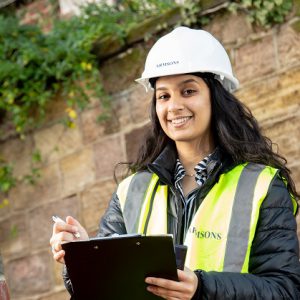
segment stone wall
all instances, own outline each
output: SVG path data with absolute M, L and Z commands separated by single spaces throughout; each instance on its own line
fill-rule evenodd
M 144 89 L 133 82 L 141 73 L 146 52 L 154 41 L 155 36 L 146 43 L 138 43 L 126 51 L 105 61 L 101 67 L 105 89 L 112 97 L 112 119 L 104 124 L 95 123 L 101 109 L 96 101 L 91 101 L 89 108 L 79 115 L 75 129 L 66 129 L 57 119 L 63 107 L 62 103 L 59 99 L 53 104 L 51 117 L 44 127 L 28 135 L 25 141 L 11 138 L 0 144 L 0 153 L 17 166 L 15 175 L 22 176 L 30 170 L 32 150 L 36 148 L 40 150 L 43 160 L 41 168 L 42 177 L 36 186 L 20 185 L 12 190 L 9 195 L 10 204 L 0 210 L 0 247 L 4 262 L 6 276 L 12 300 L 62 300 L 69 299 L 61 278 L 61 266 L 53 261 L 49 241 L 52 231 L 51 215 L 56 214 L 64 218 L 69 214 L 79 219 L 91 235 L 95 233 L 100 219 L 116 186 L 113 179 L 113 170 L 117 162 L 130 160 L 135 154 L 141 137 L 148 122 L 148 106 L 151 96 L 145 93 Z M 235 72 L 241 83 L 241 87 L 236 95 L 251 108 L 266 134 L 278 145 L 280 153 L 286 156 L 299 190 L 300 182 L 300 102 L 299 98 L 300 82 L 300 33 L 295 29 L 300 20 L 295 11 L 286 23 L 267 30 L 255 28 L 248 23 L 244 15 L 217 14 L 205 29 L 212 33 L 223 42 L 230 54 Z

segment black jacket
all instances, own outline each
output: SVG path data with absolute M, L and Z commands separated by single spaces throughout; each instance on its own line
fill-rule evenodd
M 269 191 L 261 207 L 258 225 L 251 250 L 249 265 L 249 274 L 222 272 L 206 272 L 201 270 L 195 271 L 200 281 L 194 299 L 248 299 L 274 300 L 285 299 L 300 299 L 300 265 L 298 255 L 299 248 L 296 232 L 296 223 L 293 213 L 292 201 L 283 181 L 278 175 L 270 186 Z M 181 228 L 182 204 L 173 185 L 173 177 L 175 162 L 177 156 L 175 150 L 167 147 L 149 168 L 150 172 L 154 172 L 159 176 L 161 181 L 170 186 L 170 198 L 168 210 L 168 232 L 174 234 L 178 244 L 184 239 Z M 122 234 L 126 232 L 118 197 L 114 194 L 109 206 L 100 223 L 99 236 L 106 236 L 115 233 Z M 208 166 L 208 178 L 204 186 L 199 189 L 196 206 L 199 206 L 212 187 L 218 180 L 219 176 L 234 166 L 230 160 L 217 150 Z M 66 275 L 65 282 L 67 289 L 72 293 L 71 285 Z

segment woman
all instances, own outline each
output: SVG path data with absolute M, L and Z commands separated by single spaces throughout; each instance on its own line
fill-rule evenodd
M 248 109 L 230 93 L 239 85 L 237 79 L 233 76 L 230 61 L 223 47 L 215 38 L 205 31 L 179 27 L 158 40 L 148 54 L 144 73 L 138 82 L 154 89 L 151 111 L 151 129 L 140 151 L 137 161 L 130 166 L 135 173 L 120 183 L 100 224 L 99 236 L 137 232 L 149 234 L 172 233 L 176 243 L 188 245 L 185 271 L 178 270 L 179 282 L 157 278 L 145 278 L 149 291 L 165 299 L 300 299 L 300 269 L 295 217 L 297 205 L 294 197 L 298 196 L 283 157 L 273 152 L 271 141 L 262 135 L 256 121 Z M 79 231 L 82 239 L 88 239 L 87 231 L 74 219 L 68 216 L 66 224 L 55 224 L 51 241 L 55 260 L 63 262 L 64 253 L 59 244 L 63 241 L 70 241 L 74 239 L 73 233 Z M 71 283 L 65 276 L 66 285 L 71 292 Z

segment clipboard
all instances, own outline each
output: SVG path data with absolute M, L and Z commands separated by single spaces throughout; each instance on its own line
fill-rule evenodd
M 130 236 L 124 236 L 108 237 L 93 239 L 86 241 L 78 241 L 62 244 L 62 247 L 65 251 L 65 260 L 66 266 L 73 288 L 74 294 L 71 299 L 78 300 L 154 300 L 161 299 L 146 290 L 147 285 L 144 281 L 147 276 L 154 276 L 178 281 L 176 262 L 173 240 L 171 235 L 155 236 L 142 236 L 138 235 Z

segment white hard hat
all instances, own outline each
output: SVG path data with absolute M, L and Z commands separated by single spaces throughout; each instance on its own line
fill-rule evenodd
M 224 48 L 218 40 L 209 33 L 203 30 L 191 29 L 187 27 L 177 27 L 176 29 L 157 40 L 149 52 L 146 60 L 145 67 L 142 77 L 135 80 L 145 86 L 147 91 L 150 86 L 149 79 L 168 75 L 183 74 L 201 72 L 209 72 L 215 74 L 217 79 L 222 83 L 225 89 L 231 92 L 238 88 L 239 82 L 234 76 L 229 58 Z

